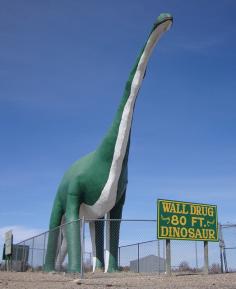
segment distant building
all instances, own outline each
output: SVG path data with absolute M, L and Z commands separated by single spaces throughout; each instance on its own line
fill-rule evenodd
M 139 258 L 139 260 L 136 260 L 130 261 L 130 271 L 135 272 L 164 272 L 166 271 L 165 266 L 165 259 L 154 255 L 149 255 L 142 258 Z

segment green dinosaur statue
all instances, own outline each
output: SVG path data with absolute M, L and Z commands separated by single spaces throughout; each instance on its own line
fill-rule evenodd
M 81 252 L 80 227 L 79 222 L 72 222 L 82 217 L 95 220 L 90 222 L 90 232 L 92 241 L 93 261 L 93 270 L 105 267 L 105 272 L 110 272 L 118 270 L 118 263 L 117 265 L 120 221 L 107 222 L 107 245 L 104 263 L 104 250 L 103 246 L 104 232 L 104 222 L 95 219 L 104 218 L 105 214 L 107 219 L 122 219 L 122 210 L 125 199 L 126 189 L 128 181 L 127 174 L 127 169 L 130 141 L 130 135 L 134 108 L 136 99 L 145 74 L 148 61 L 153 49 L 160 38 L 171 26 L 173 19 L 170 14 L 163 13 L 157 19 L 142 50 L 141 51 L 127 81 L 122 99 L 114 120 L 110 129 L 97 149 L 74 163 L 65 174 L 59 186 L 52 210 L 50 221 L 50 228 L 44 269 L 47 271 L 54 271 L 56 264 L 61 263 L 68 252 L 68 272 L 80 272 Z M 60 244 L 58 240 L 59 236 L 58 230 L 52 230 L 64 222 L 68 223 L 63 231 L 63 239 Z M 61 247 L 60 256 L 58 256 L 58 247 Z

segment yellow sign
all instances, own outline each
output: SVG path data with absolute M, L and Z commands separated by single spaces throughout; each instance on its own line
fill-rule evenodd
M 158 211 L 157 218 L 157 238 L 162 239 L 193 240 L 218 241 L 218 227 L 217 206 L 215 205 L 204 204 L 185 202 L 176 201 L 170 200 L 160 200 L 160 198 L 157 202 L 157 207 Z

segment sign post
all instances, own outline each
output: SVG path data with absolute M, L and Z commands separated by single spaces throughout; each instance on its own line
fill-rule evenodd
M 165 200 L 159 199 L 157 202 L 157 239 L 166 239 L 166 271 L 168 275 L 170 275 L 171 269 L 170 246 L 170 239 L 181 240 L 204 241 L 204 270 L 207 275 L 208 273 L 208 241 L 218 241 L 218 226 L 217 207 L 218 206 L 214 205 L 175 201 L 171 200 Z
M 169 277 L 171 274 L 171 246 L 170 239 L 166 239 L 166 273 Z
M 208 251 L 208 241 L 204 241 L 204 273 L 207 274 L 209 273 L 209 266 Z
M 7 271 L 11 270 L 12 264 L 12 253 L 13 241 L 13 237 L 12 230 L 10 230 L 5 233 L 5 253 L 4 251 L 6 261 L 6 265 Z

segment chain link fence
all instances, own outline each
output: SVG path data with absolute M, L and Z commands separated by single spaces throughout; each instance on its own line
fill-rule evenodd
M 117 255 L 119 270 L 128 272 L 147 273 L 165 274 L 166 270 L 166 245 L 165 240 L 156 240 L 156 220 L 112 220 L 100 219 L 98 220 L 78 220 L 61 226 L 51 231 L 46 232 L 34 237 L 13 245 L 12 268 L 15 271 L 40 271 L 44 270 L 45 262 L 53 265 L 55 271 L 66 272 L 68 268 L 68 257 L 67 253 L 65 233 L 68 225 L 80 233 L 81 239 L 81 269 L 81 276 L 93 270 L 93 245 L 91 241 L 91 234 L 97 229 L 97 240 L 104 249 L 102 253 L 106 256 L 107 241 L 106 237 L 108 232 L 113 228 L 114 235 L 119 236 L 119 245 Z M 236 225 L 220 225 L 220 242 L 209 242 L 209 272 L 213 273 L 228 272 L 236 271 Z M 173 274 L 200 273 L 204 271 L 204 251 L 203 242 L 197 241 L 181 241 L 171 240 L 171 269 Z M 55 244 L 49 255 L 47 253 L 47 246 L 49 242 Z
M 166 260 L 166 255 L 165 240 L 152 240 L 154 241 L 149 241 L 120 247 L 120 267 L 135 272 L 156 272 L 159 274 L 166 272 L 165 262 Z M 204 273 L 204 251 L 203 242 L 197 241 L 183 241 L 171 240 L 171 269 L 172 273 L 181 274 Z M 212 273 L 220 273 L 221 271 L 219 249 L 218 243 L 209 243 L 209 271 Z
M 220 239 L 219 243 L 220 247 L 220 252 L 221 266 L 225 272 L 236 272 L 236 224 L 223 224 L 225 225 L 220 225 Z

